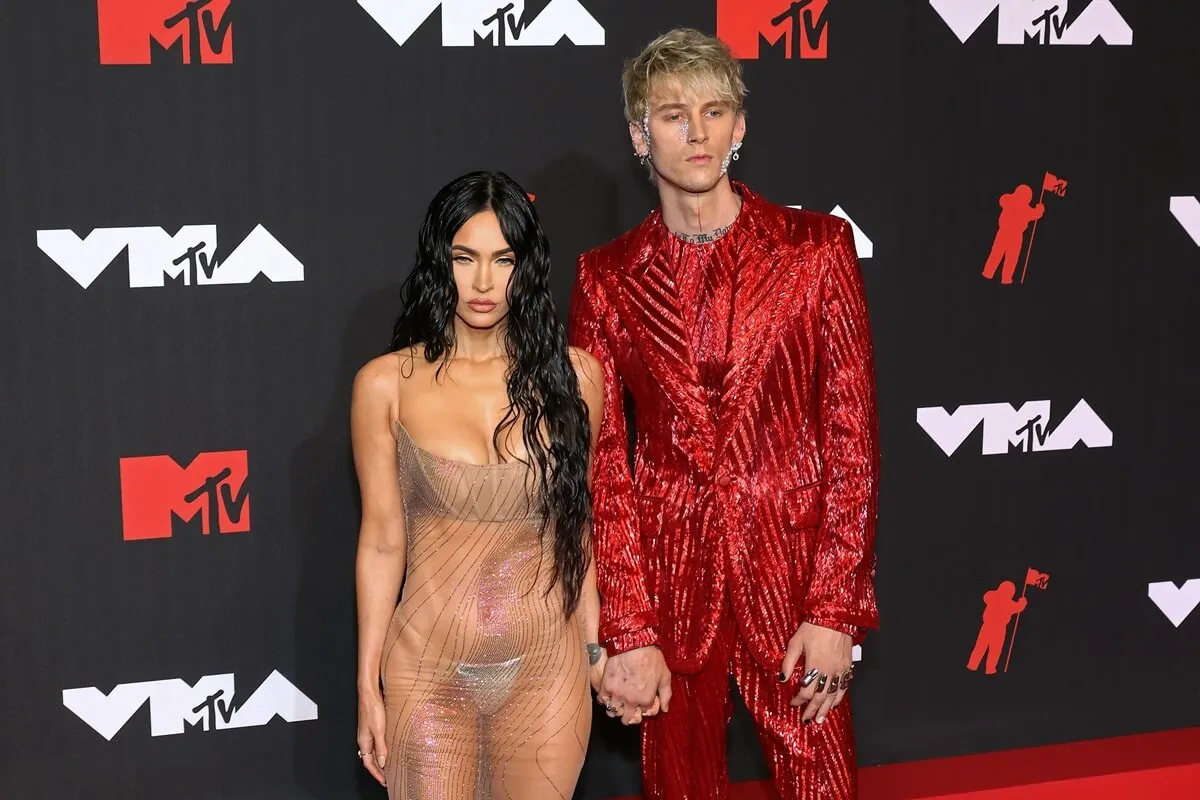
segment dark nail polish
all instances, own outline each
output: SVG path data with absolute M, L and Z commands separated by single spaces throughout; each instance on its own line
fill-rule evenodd
M 781 671 L 779 674 L 779 680 L 784 683 L 787 679 L 784 672 Z

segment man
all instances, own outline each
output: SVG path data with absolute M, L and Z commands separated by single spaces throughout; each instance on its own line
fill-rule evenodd
M 580 257 L 570 325 L 572 342 L 596 355 L 605 373 L 605 415 L 593 463 L 596 550 L 602 606 L 600 637 L 609 654 L 599 701 L 626 724 L 643 723 L 643 791 L 647 798 L 707 800 L 729 796 L 725 734 L 730 715 L 730 674 L 751 712 L 781 798 L 854 798 L 857 793 L 848 691 L 853 643 L 877 623 L 873 545 L 878 468 L 872 350 L 862 284 L 849 226 L 837 217 L 775 206 L 726 175 L 746 133 L 740 65 L 720 41 L 685 28 L 669 32 L 651 43 L 624 71 L 625 112 L 635 153 L 649 168 L 662 202 L 636 229 Z M 636 406 L 635 470 L 630 476 L 622 396 L 628 387 Z

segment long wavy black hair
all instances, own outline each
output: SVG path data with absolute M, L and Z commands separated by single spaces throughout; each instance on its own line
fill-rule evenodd
M 458 299 L 450 251 L 455 234 L 473 215 L 488 209 L 496 214 L 504 237 L 516 256 L 508 293 L 509 310 L 503 337 L 507 356 L 506 384 L 509 406 L 493 434 L 493 443 L 503 459 L 501 441 L 510 428 L 519 423 L 534 474 L 543 518 L 542 541 L 552 529 L 554 561 L 548 592 L 561 580 L 565 614 L 569 618 L 577 608 L 590 557 L 591 499 L 587 477 L 590 436 L 587 412 L 570 358 L 565 332 L 556 315 L 549 286 L 550 267 L 549 244 L 529 195 L 506 174 L 495 172 L 473 172 L 457 178 L 436 193 L 419 231 L 414 268 L 401 287 L 401 312 L 395 324 L 389 352 L 420 346 L 427 361 L 447 363 L 455 347 L 454 321 Z

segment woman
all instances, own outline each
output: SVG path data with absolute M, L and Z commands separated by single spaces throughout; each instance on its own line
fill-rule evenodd
M 550 296 L 548 243 L 528 195 L 504 174 L 476 172 L 455 180 L 436 194 L 420 230 L 415 267 L 402 288 L 402 308 L 388 353 L 363 366 L 354 382 L 351 417 L 354 457 L 362 495 L 362 519 L 356 567 L 359 629 L 359 749 L 364 765 L 396 798 L 571 798 L 583 761 L 592 721 L 588 684 L 598 687 L 605 660 L 597 642 L 599 605 L 590 542 L 589 456 L 603 411 L 600 367 L 589 354 L 569 349 Z

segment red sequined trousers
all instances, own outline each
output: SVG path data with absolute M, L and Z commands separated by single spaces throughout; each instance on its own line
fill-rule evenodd
M 785 684 L 757 664 L 734 623 L 731 606 L 727 603 L 707 662 L 696 675 L 673 673 L 670 712 L 643 720 L 643 798 L 658 800 L 720 800 L 729 797 L 730 786 L 726 760 L 726 735 L 732 712 L 729 676 L 733 675 L 740 693 L 753 719 L 764 755 L 771 770 L 773 784 L 781 800 L 841 800 L 857 797 L 854 741 L 850 721 L 850 694 L 820 723 L 801 723 L 802 709 L 788 705 L 797 690 L 801 669 Z

